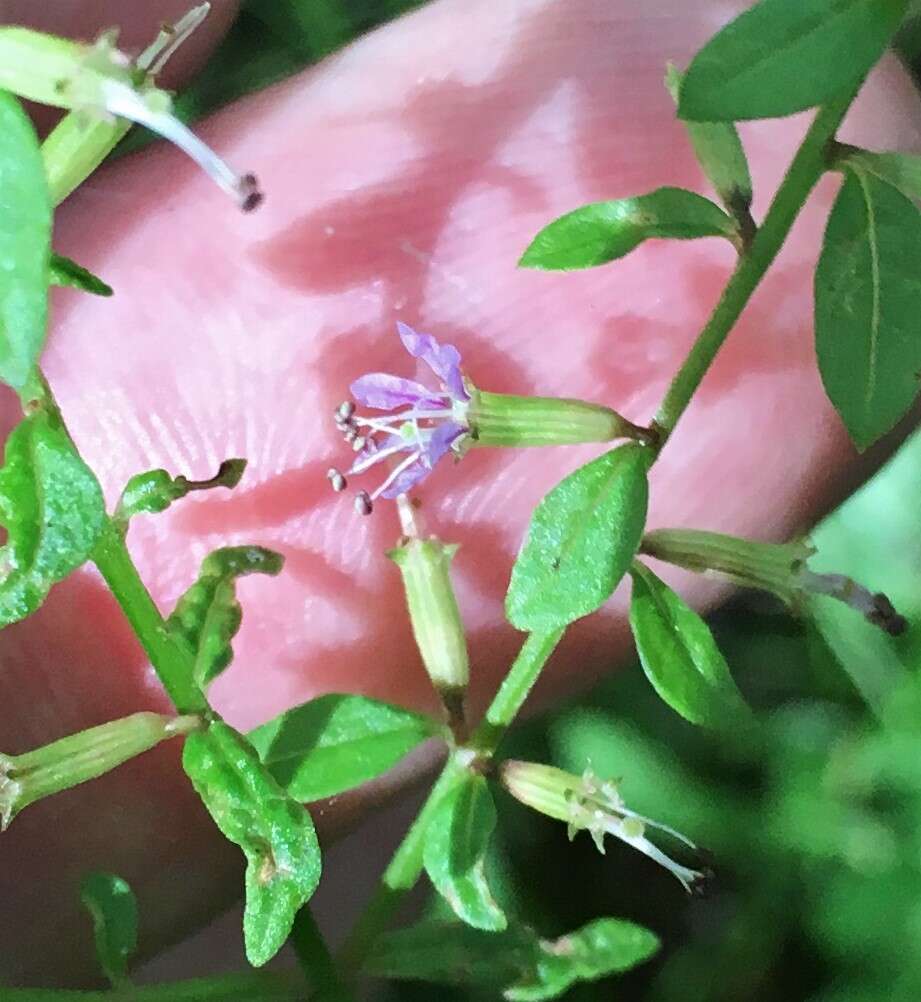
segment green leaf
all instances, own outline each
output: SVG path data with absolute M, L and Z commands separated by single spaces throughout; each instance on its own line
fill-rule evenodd
M 390 704 L 357 695 L 327 694 L 287 711 L 248 734 L 249 740 L 276 780 L 297 800 L 310 801 L 334 795 L 357 786 L 385 772 L 421 742 L 439 733 L 442 729 L 433 719 Z
M 907 197 L 916 201 L 921 199 L 921 156 L 913 154 L 890 152 L 875 152 L 849 147 L 843 147 L 847 152 L 837 161 L 836 166 L 847 168 L 848 167 L 871 174 L 894 187 Z
M 530 929 L 514 926 L 502 932 L 486 932 L 454 921 L 426 920 L 415 925 L 383 935 L 376 940 L 364 965 L 365 973 L 375 977 L 403 980 L 418 980 L 458 986 L 487 986 L 493 988 L 519 980 L 535 969 L 539 959 L 539 939 Z
M 731 121 L 784 116 L 820 104 L 854 84 L 877 62 L 899 25 L 907 7 L 907 0 L 762 0 L 727 25 L 698 52 L 687 71 L 680 93 L 679 117 L 697 121 Z
M 113 289 L 107 284 L 88 270 L 67 257 L 52 252 L 50 263 L 49 279 L 51 284 L 59 286 L 72 287 L 91 294 L 106 297 L 113 296 Z
M 578 981 L 590 981 L 628 970 L 649 959 L 659 950 L 659 939 L 651 932 L 630 922 L 612 918 L 602 918 L 556 940 L 540 939 L 529 927 L 514 927 L 499 933 L 482 932 L 460 924 L 430 920 L 383 936 L 376 942 L 366 962 L 367 974 L 394 979 L 427 981 L 450 985 L 482 987 L 494 990 L 507 985 L 501 996 L 511 1001 L 555 999 Z
M 719 650 L 707 624 L 649 569 L 636 562 L 632 568 L 633 590 L 630 609 L 630 623 L 643 669 L 659 696 L 678 713 L 692 723 L 709 726 L 723 725 L 742 714 L 747 717 L 749 712 L 736 687 L 726 662 Z
M 186 740 L 183 757 L 184 768 L 220 831 L 231 841 L 240 846 L 247 859 L 245 886 L 244 935 L 247 957 L 252 966 L 261 966 L 277 953 L 289 935 L 296 912 L 310 899 L 319 881 L 321 866 L 319 847 L 310 814 L 278 786 L 245 738 L 221 721 L 213 721 L 206 731 L 193 733 Z
M 39 146 L 33 127 L 18 101 L 7 93 L 0 91 L 0 379 L 18 391 L 23 389 L 40 354 L 45 339 L 47 318 L 47 300 L 52 212 Z
M 140 513 L 158 513 L 164 511 L 174 502 L 194 491 L 209 490 L 218 487 L 232 489 L 238 485 L 248 463 L 245 459 L 235 458 L 222 461 L 215 476 L 204 481 L 193 481 L 181 475 L 174 477 L 164 469 L 157 469 L 138 474 L 130 479 L 123 492 L 116 510 L 116 517 L 123 522 Z
M 0 627 L 24 618 L 39 607 L 53 584 L 61 580 L 88 558 L 102 531 L 105 519 L 104 499 L 98 481 L 76 452 L 59 419 L 40 409 L 22 421 L 11 433 L 6 443 L 4 464 L 0 472 L 0 521 L 7 530 L 8 538 L 0 553 L 3 576 L 0 586 Z
M 858 449 L 864 449 L 895 425 L 909 408 L 918 391 L 921 374 L 921 343 L 916 324 L 921 306 L 921 286 L 916 265 L 921 255 L 921 215 L 912 202 L 890 185 L 865 172 L 851 169 L 831 211 L 815 276 L 815 332 L 818 361 L 824 387 Z
M 601 918 L 589 923 L 578 930 L 551 942 L 543 941 L 536 969 L 516 984 L 505 990 L 503 997 L 511 1002 L 538 1002 L 558 997 L 578 981 L 592 981 L 628 970 L 647 960 L 659 950 L 659 939 L 649 930 L 628 921 L 611 918 Z
M 732 214 L 747 212 L 751 205 L 753 196 L 751 177 L 747 160 L 738 132 L 732 123 L 701 123 L 685 122 L 686 129 L 699 164 L 723 203 Z M 677 106 L 684 75 L 670 62 L 666 70 L 666 86 Z
M 255 573 L 277 575 L 283 567 L 284 558 L 276 552 L 257 546 L 239 546 L 219 549 L 208 555 L 203 562 L 198 579 L 180 598 L 174 611 L 167 620 L 167 625 L 174 635 L 182 638 L 195 653 L 193 678 L 203 688 L 212 681 L 231 663 L 233 656 L 231 641 L 239 629 L 242 618 L 242 610 L 236 597 L 235 584 L 239 576 Z
M 506 602 L 506 616 L 517 629 L 541 632 L 561 627 L 597 609 L 608 599 L 628 568 L 639 545 L 645 523 L 648 497 L 647 473 L 653 454 L 642 446 L 628 445 L 617 448 L 573 472 L 546 495 L 534 512 L 526 540 L 514 566 Z
M 424 850 L 424 866 L 435 888 L 461 920 L 479 930 L 500 931 L 507 927 L 506 917 L 493 898 L 485 876 L 485 852 L 496 823 L 496 812 L 485 777 L 471 774 L 467 779 L 444 796 L 433 816 L 426 834 Z
M 128 961 L 137 949 L 137 930 L 138 920 L 136 899 L 128 883 L 119 876 L 100 872 L 94 872 L 86 875 L 81 882 L 80 894 L 82 903 L 92 917 L 97 958 L 104 973 L 115 988 L 127 980 L 127 969 Z
M 690 239 L 711 236 L 722 236 L 734 241 L 737 234 L 735 223 L 715 204 L 702 196 L 684 189 L 665 187 L 640 196 L 585 205 L 556 219 L 538 233 L 520 259 L 518 266 L 551 270 L 568 270 L 597 266 L 624 256 L 648 238 Z

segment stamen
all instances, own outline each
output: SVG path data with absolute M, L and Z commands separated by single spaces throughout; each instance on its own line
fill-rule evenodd
M 352 447 L 353 451 L 358 452 L 362 451 L 365 447 L 367 443 L 366 437 L 359 435 L 354 440 L 352 443 Z
M 401 444 L 377 450 L 372 452 L 368 452 L 364 457 L 359 456 L 352 465 L 349 471 L 350 474 L 355 475 L 363 472 L 372 466 L 392 455 L 405 451 L 405 445 Z
M 108 81 L 104 86 L 103 105 L 107 111 L 143 125 L 174 143 L 201 167 L 220 188 L 236 200 L 241 210 L 247 212 L 257 207 L 264 199 L 254 174 L 238 175 L 212 150 L 197 136 L 167 110 L 154 110 L 143 96 L 126 84 L 119 81 Z M 154 92 L 159 96 L 165 98 L 164 92 Z
M 375 500 L 409 467 L 414 463 L 421 458 L 420 453 L 415 452 L 411 454 L 393 469 L 383 483 L 377 487 L 371 495 L 371 499 Z
M 356 495 L 354 503 L 356 511 L 360 514 L 365 516 L 371 514 L 373 510 L 373 504 L 371 499 L 367 492 L 363 490 Z
M 333 490 L 338 493 L 343 491 L 347 486 L 347 481 L 344 475 L 336 468 L 330 468 L 327 473 L 327 478 L 330 482 Z
M 157 74 L 176 51 L 207 17 L 211 8 L 211 2 L 204 2 L 191 9 L 174 24 L 163 26 L 154 42 L 149 45 L 136 60 L 136 66 L 153 76 Z
M 354 415 L 356 408 L 355 402 L 349 400 L 345 400 L 337 407 L 336 414 L 344 420 L 349 420 Z

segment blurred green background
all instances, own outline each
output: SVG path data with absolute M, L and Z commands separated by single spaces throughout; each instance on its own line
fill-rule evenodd
M 566 998 L 574 1002 L 615 998 L 662 1002 L 780 1001 L 859 1002 L 921 999 L 921 648 L 921 626 L 894 641 L 843 608 L 819 606 L 817 621 L 807 623 L 742 596 L 713 617 L 713 625 L 742 690 L 759 712 L 763 727 L 755 735 L 707 734 L 684 723 L 654 696 L 638 667 L 623 671 L 590 695 L 519 731 L 509 753 L 581 771 L 588 761 L 600 776 L 623 777 L 622 792 L 631 808 L 683 830 L 711 851 L 718 878 L 707 900 L 690 900 L 669 874 L 624 846 L 610 842 L 606 857 L 598 854 L 585 834 L 569 846 L 563 826 L 529 813 L 506 798 L 500 801 L 500 833 L 492 863 L 507 906 L 546 935 L 557 935 L 605 913 L 643 923 L 663 937 L 660 957 L 625 977 L 573 989 Z M 250 0 L 215 58 L 179 101 L 184 116 L 194 119 L 233 98 L 272 83 L 333 51 L 366 30 L 420 4 L 400 0 Z M 912 623 L 921 624 L 921 437 L 910 440 L 887 467 L 815 531 L 822 566 L 849 574 L 871 588 L 885 591 Z M 400 983 L 380 990 L 380 998 L 463 1002 L 498 998 L 496 989 L 480 993 Z M 909 65 L 921 66 L 921 19 L 913 19 L 901 33 L 900 48 Z

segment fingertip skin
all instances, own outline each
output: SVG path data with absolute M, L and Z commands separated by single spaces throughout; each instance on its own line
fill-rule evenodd
M 160 608 L 168 612 L 216 546 L 257 544 L 284 554 L 285 573 L 240 581 L 244 617 L 234 663 L 212 688 L 216 706 L 231 725 L 244 730 L 320 692 L 352 690 L 414 706 L 434 706 L 405 612 L 397 569 L 383 556 L 400 534 L 395 513 L 383 502 L 364 520 L 326 482 L 327 469 L 349 463 L 330 416 L 358 375 L 379 370 L 417 379 L 394 329 L 398 319 L 458 347 L 472 381 L 488 391 L 584 397 L 645 424 L 725 284 L 735 253 L 720 241 L 648 242 L 612 266 L 564 274 L 516 269 L 523 248 L 548 221 L 582 204 L 678 185 L 707 192 L 661 77 L 668 58 L 682 66 L 727 15 L 725 3 L 612 0 L 437 0 L 309 71 L 202 122 L 201 133 L 239 169 L 256 172 L 268 196 L 257 212 L 244 215 L 175 151 L 159 143 L 100 172 L 59 210 L 54 248 L 105 278 L 116 291 L 108 301 L 56 289 L 45 367 L 76 441 L 113 503 L 130 476 L 150 468 L 207 480 L 227 457 L 247 457 L 246 476 L 232 492 L 204 492 L 132 523 L 128 544 Z M 811 273 L 836 181 L 822 184 L 651 475 L 650 526 L 686 526 L 781 538 L 822 512 L 852 469 L 853 451 L 821 391 L 811 342 Z M 25 811 L 0 842 L 0 971 L 12 984 L 77 985 L 93 975 L 76 887 L 88 864 L 121 874 L 136 888 L 148 952 L 181 934 L 240 892 L 239 853 L 222 842 L 179 771 L 176 749 L 165 747 L 103 779 Z M 116 605 L 92 570 L 84 569 L 56 589 L 37 616 L 0 634 L 0 750 L 13 753 L 122 713 L 164 708 L 164 697 Z M 452 566 L 474 674 L 473 707 L 481 706 L 523 639 L 501 617 L 509 573 L 533 508 L 551 487 L 601 449 L 583 446 L 542 450 L 472 450 L 459 465 L 441 464 L 420 493 L 431 532 L 461 547 Z M 629 649 L 624 600 L 573 626 L 555 661 L 543 698 L 590 683 Z M 847 124 L 847 140 L 908 148 L 916 144 L 916 101 L 894 66 L 875 76 Z M 807 124 L 801 117 L 743 126 L 760 217 Z M 700 607 L 715 600 L 713 588 L 683 580 L 682 596 Z

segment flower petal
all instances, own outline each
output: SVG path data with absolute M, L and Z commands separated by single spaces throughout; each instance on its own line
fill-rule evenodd
M 406 405 L 440 408 L 445 407 L 445 401 L 440 399 L 421 383 L 384 373 L 370 373 L 360 377 L 351 384 L 350 391 L 353 398 L 361 405 L 375 409 L 389 410 Z
M 466 429 L 460 424 L 453 422 L 446 422 L 437 426 L 426 444 L 424 455 L 430 469 L 449 451 L 456 440 L 464 434 Z
M 391 499 L 405 493 L 428 476 L 436 464 L 451 448 L 454 442 L 466 432 L 465 427 L 453 422 L 447 422 L 438 426 L 424 444 L 418 460 L 410 465 L 381 493 L 381 497 Z M 406 446 L 413 448 L 411 440 Z
M 461 355 L 453 345 L 441 345 L 433 336 L 416 332 L 406 324 L 398 321 L 397 326 L 402 343 L 409 354 L 420 359 L 428 365 L 440 380 L 453 399 L 467 402 L 470 398 L 464 385 L 461 369 Z

